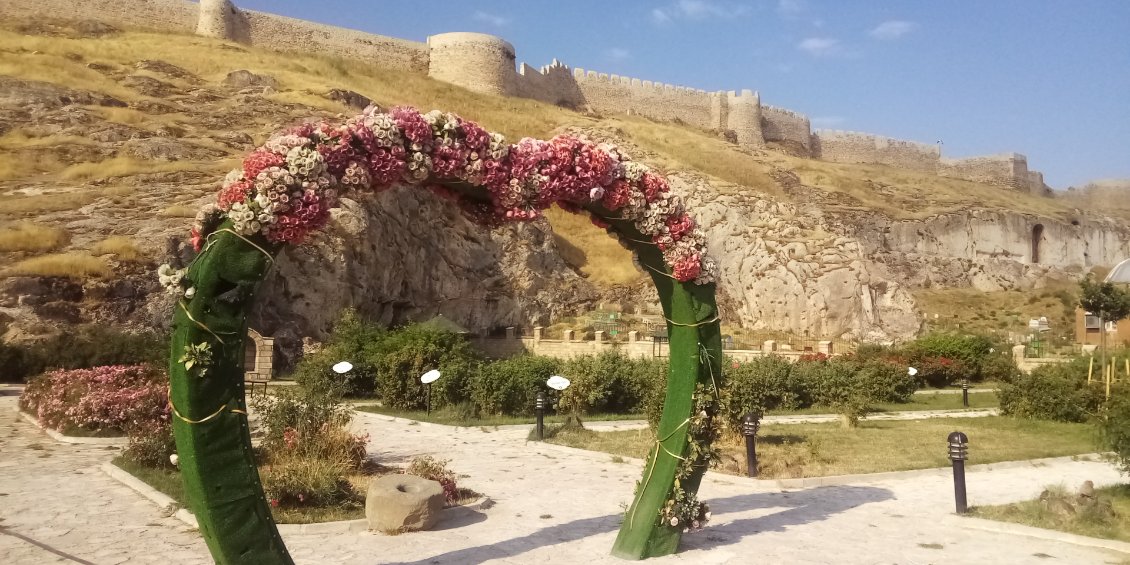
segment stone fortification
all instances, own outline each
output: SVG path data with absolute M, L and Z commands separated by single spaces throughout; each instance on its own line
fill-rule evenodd
M 133 1 L 89 0 L 2 0 L 0 4 L 0 19 L 37 19 L 46 16 L 79 20 L 85 19 L 98 20 L 121 28 L 142 28 L 181 33 L 193 33 L 197 28 L 201 7 L 194 3 L 182 0 L 155 0 Z
M 821 130 L 812 135 L 812 157 L 826 161 L 844 163 L 876 164 L 916 170 L 933 172 L 937 170 L 940 157 L 940 148 L 934 145 L 898 140 L 864 133 L 827 130 Z
M 479 33 L 445 33 L 428 37 L 427 45 L 430 49 L 428 75 L 435 79 L 460 85 L 474 91 L 497 95 L 513 95 L 515 79 L 515 53 L 512 45 L 498 37 Z
M 762 105 L 756 91 L 713 92 L 567 67 L 559 62 L 537 69 L 523 63 L 516 72 L 514 47 L 499 37 L 476 33 L 447 33 L 430 36 L 426 44 L 236 8 L 229 0 L 203 0 L 198 4 L 180 0 L 3 0 L 0 4 L 0 17 L 28 19 L 53 14 L 75 19 L 94 19 L 122 27 L 139 27 L 182 33 L 195 33 L 271 49 L 330 55 L 426 75 L 479 92 L 530 98 L 570 108 L 608 114 L 635 114 L 658 120 L 675 121 L 714 132 L 746 148 L 762 147 L 767 142 L 781 143 L 797 154 L 834 162 L 877 164 L 923 171 L 1040 194 L 1047 192 L 1040 173 L 1028 169 L 1025 156 L 1015 154 L 954 160 L 941 159 L 938 147 L 866 134 L 824 131 L 812 134 L 808 117 L 790 110 Z
M 794 111 L 767 105 L 761 105 L 761 127 L 765 141 L 784 143 L 800 149 L 802 154 L 811 155 L 811 132 L 810 121 L 808 117 Z
M 982 156 L 960 159 L 941 159 L 936 172 L 941 176 L 957 178 L 1005 187 L 1021 191 L 1042 194 L 1044 190 L 1043 176 L 1039 172 L 1029 171 L 1026 156 L 1016 153 L 1007 153 L 999 155 Z

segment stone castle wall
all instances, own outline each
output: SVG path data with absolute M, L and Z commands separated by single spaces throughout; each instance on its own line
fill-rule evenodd
M 474 91 L 497 95 L 510 95 L 514 92 L 515 74 L 514 70 L 515 60 L 514 48 L 510 43 L 491 35 L 476 33 L 446 33 L 430 36 L 427 44 L 430 49 L 428 75 L 435 79 L 460 85 Z
M 940 157 L 940 150 L 937 146 L 893 139 L 864 133 L 823 130 L 813 134 L 812 157 L 827 161 L 841 163 L 876 164 L 936 173 Z
M 0 17 L 6 20 L 42 18 L 46 15 L 51 17 L 78 20 L 98 20 L 121 28 L 143 28 L 176 33 L 192 33 L 197 29 L 200 8 L 197 4 L 182 0 L 138 0 L 134 1 L 88 0 L 2 0 L 0 4 Z
M 1024 191 L 1028 191 L 1030 181 L 1026 157 L 1016 153 L 1009 153 L 1001 155 L 982 156 L 960 159 L 940 159 L 937 171 L 940 176 L 959 178 L 976 182 L 995 185 Z
M 954 160 L 942 159 L 936 146 L 869 135 L 840 132 L 811 132 L 809 118 L 791 110 L 761 105 L 757 92 L 713 92 L 579 69 L 571 70 L 557 62 L 539 70 L 524 64 L 516 71 L 514 47 L 499 37 L 475 33 L 448 33 L 431 36 L 426 44 L 236 8 L 229 0 L 203 0 L 198 4 L 181 0 L 3 0 L 0 4 L 0 17 L 28 19 L 54 14 L 73 19 L 94 19 L 125 28 L 145 28 L 181 33 L 197 33 L 270 49 L 319 54 L 352 59 L 379 66 L 423 74 L 479 92 L 530 98 L 575 109 L 611 114 L 635 114 L 658 120 L 676 121 L 721 135 L 743 147 L 757 148 L 768 142 L 785 143 L 802 154 L 832 162 L 877 164 L 923 171 L 1040 194 L 1046 193 L 1041 173 L 1028 170 L 1025 156 L 1015 154 Z
M 811 130 L 809 118 L 799 113 L 789 110 L 772 106 L 761 105 L 761 127 L 765 141 L 780 142 L 795 144 L 803 148 L 805 152 L 811 152 Z

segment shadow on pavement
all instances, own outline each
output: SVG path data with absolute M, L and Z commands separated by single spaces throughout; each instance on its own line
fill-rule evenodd
M 875 487 L 842 485 L 818 487 L 800 491 L 781 493 L 760 493 L 708 500 L 716 524 L 720 515 L 760 508 L 784 508 L 774 513 L 754 518 L 746 518 L 710 526 L 702 533 L 710 534 L 705 536 L 695 535 L 684 536 L 680 551 L 691 549 L 706 549 L 735 543 L 747 536 L 766 531 L 783 531 L 789 527 L 819 521 L 831 516 L 865 504 L 893 499 L 893 494 L 889 490 Z
M 886 489 L 864 486 L 827 486 L 789 493 L 756 493 L 725 498 L 708 500 L 716 524 L 721 515 L 763 508 L 787 508 L 772 514 L 755 518 L 741 519 L 708 527 L 704 532 L 684 536 L 680 551 L 691 549 L 705 549 L 736 543 L 746 536 L 765 531 L 780 531 L 789 527 L 822 520 L 833 515 L 864 504 L 892 499 L 892 493 Z M 624 516 L 617 514 L 578 520 L 541 529 L 528 535 L 492 544 L 455 550 L 414 561 L 391 563 L 387 565 L 431 565 L 437 563 L 474 564 L 489 560 L 510 558 L 543 547 L 579 540 L 590 536 L 617 531 Z

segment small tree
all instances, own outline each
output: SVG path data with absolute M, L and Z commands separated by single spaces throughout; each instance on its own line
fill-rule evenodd
M 1083 309 L 1099 317 L 1100 334 L 1101 366 L 1105 373 L 1106 347 L 1106 322 L 1122 320 L 1130 314 L 1130 292 L 1117 287 L 1112 282 L 1096 282 L 1090 274 L 1080 282 L 1081 293 L 1080 305 Z

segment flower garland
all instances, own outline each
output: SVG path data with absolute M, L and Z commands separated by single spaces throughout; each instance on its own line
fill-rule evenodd
M 564 134 L 547 141 L 524 138 L 515 145 L 456 114 L 433 111 L 423 114 L 410 107 L 395 107 L 386 113 L 371 105 L 362 113 L 337 126 L 326 123 L 305 124 L 276 135 L 246 157 L 240 167 L 227 175 L 215 202 L 200 210 L 192 231 L 192 242 L 199 252 L 206 237 L 228 218 L 235 233 L 245 236 L 261 236 L 272 243 L 297 244 L 326 225 L 341 193 L 351 190 L 380 192 L 398 184 L 419 185 L 456 200 L 472 220 L 487 227 L 539 218 L 544 210 L 555 203 L 572 211 L 591 204 L 620 215 L 658 247 L 677 281 L 710 284 L 717 278 L 717 264 L 707 255 L 704 235 L 662 176 L 623 154 L 617 147 Z M 486 187 L 490 203 L 470 200 L 441 185 L 450 181 Z M 607 228 L 605 221 L 594 216 L 594 223 Z
M 694 395 L 694 410 L 688 422 L 688 448 L 677 469 L 672 493 L 660 510 L 658 520 L 661 525 L 680 528 L 689 532 L 697 531 L 703 528 L 712 516 L 708 505 L 698 500 L 695 493 L 687 493 L 682 487 L 682 481 L 689 479 L 697 469 L 709 468 L 719 457 L 719 452 L 714 445 L 720 430 L 714 416 L 718 413 L 720 402 L 715 386 L 706 387 L 700 383 L 696 387 Z

